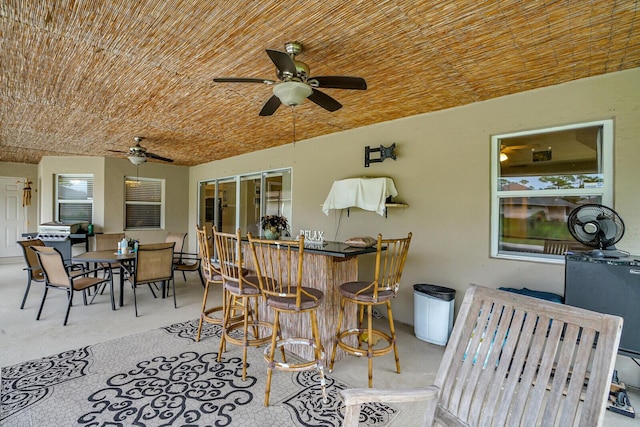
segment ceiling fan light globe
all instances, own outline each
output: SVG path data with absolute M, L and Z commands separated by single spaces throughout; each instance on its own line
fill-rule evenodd
M 279 83 L 274 86 L 273 91 L 274 95 L 285 105 L 292 106 L 300 105 L 313 91 L 311 87 L 305 83 L 294 81 L 289 81 L 285 82 Z
M 132 156 L 128 156 L 129 161 L 133 164 L 137 166 L 138 166 L 146 162 L 146 157 L 142 155 L 130 155 Z

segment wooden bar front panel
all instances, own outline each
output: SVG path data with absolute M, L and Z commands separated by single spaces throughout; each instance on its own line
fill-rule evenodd
M 318 323 L 321 340 L 325 353 L 324 364 L 328 367 L 340 309 L 340 301 L 339 286 L 343 283 L 357 280 L 358 272 L 358 263 L 357 256 L 343 258 L 305 252 L 303 264 L 303 285 L 324 291 L 324 298 L 317 311 Z M 283 337 L 311 337 L 311 328 L 309 314 L 295 314 L 281 314 L 280 320 Z M 307 360 L 313 359 L 313 350 L 305 346 L 297 346 L 287 349 Z M 356 313 L 355 306 L 348 305 L 348 312 L 342 327 L 356 327 Z M 245 265 L 248 270 L 255 271 L 254 261 L 247 243 L 243 244 Z M 272 310 L 263 303 L 260 308 L 260 317 L 270 322 L 274 321 Z M 336 361 L 341 359 L 347 354 L 338 347 Z

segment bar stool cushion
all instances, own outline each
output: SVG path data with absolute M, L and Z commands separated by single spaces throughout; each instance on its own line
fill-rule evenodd
M 261 292 L 259 286 L 259 280 L 257 276 L 244 276 L 243 279 L 246 282 L 242 288 L 242 295 L 259 295 Z M 224 283 L 224 288 L 233 294 L 240 295 L 240 287 L 238 282 L 228 281 Z
M 347 298 L 364 302 L 374 302 L 373 287 L 371 282 L 348 282 L 341 285 L 339 289 L 340 294 Z M 396 294 L 391 290 L 386 290 L 378 289 L 378 295 L 377 302 L 384 302 L 393 299 Z M 360 292 L 368 287 L 370 288 L 361 293 Z
M 222 282 L 223 279 L 221 275 L 219 274 L 212 274 L 214 275 L 209 274 L 209 272 L 205 270 L 204 273 L 204 277 L 209 281 L 218 282 Z M 212 276 L 214 277 L 209 277 Z
M 306 310 L 318 307 L 320 302 L 324 296 L 324 293 L 318 289 L 306 287 L 302 287 L 303 291 L 301 298 L 300 310 Z M 267 298 L 267 304 L 274 308 L 282 310 L 296 310 L 296 299 L 292 297 L 279 297 L 268 295 Z M 297 287 L 291 287 L 289 292 L 293 294 L 297 292 Z M 305 292 L 312 295 L 318 299 L 313 299 L 304 293 Z

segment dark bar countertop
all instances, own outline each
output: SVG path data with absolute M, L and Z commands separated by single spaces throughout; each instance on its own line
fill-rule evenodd
M 376 246 L 363 248 L 359 247 L 352 247 L 347 245 L 342 242 L 326 241 L 319 243 L 311 241 L 305 241 L 305 253 L 310 253 L 341 258 L 345 258 L 355 256 L 376 252 Z M 279 240 L 294 240 L 296 239 L 282 238 Z M 245 236 L 242 240 L 246 242 L 248 240 Z

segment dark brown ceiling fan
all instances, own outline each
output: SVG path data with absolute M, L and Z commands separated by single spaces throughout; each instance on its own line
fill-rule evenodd
M 165 157 L 164 157 L 148 151 L 146 148 L 141 146 L 140 142 L 145 138 L 137 136 L 134 139 L 137 145 L 130 147 L 128 151 L 112 150 L 107 150 L 116 153 L 122 153 L 126 154 L 131 163 L 135 165 L 140 165 L 146 162 L 147 158 L 155 159 L 166 162 L 172 162 L 175 160 Z
M 329 88 L 359 90 L 367 89 L 366 81 L 362 77 L 342 76 L 320 76 L 310 77 L 310 69 L 308 65 L 294 58 L 302 51 L 302 44 L 298 42 L 286 42 L 285 47 L 285 52 L 269 49 L 265 50 L 276 67 L 276 75 L 280 81 L 257 78 L 228 77 L 214 78 L 214 82 L 221 83 L 258 83 L 273 85 L 273 95 L 264 105 L 259 114 L 261 116 L 268 116 L 273 114 L 281 104 L 292 106 L 298 105 L 307 98 L 323 108 L 332 112 L 339 109 L 343 106 L 332 97 L 318 90 L 317 88 Z

